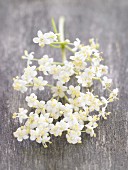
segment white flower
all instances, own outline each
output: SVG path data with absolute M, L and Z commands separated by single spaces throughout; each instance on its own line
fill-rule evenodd
M 50 113 L 46 113 L 44 114 L 45 115 L 41 114 L 38 121 L 38 126 L 40 126 L 44 128 L 48 127 L 51 122 L 52 124 L 53 118 L 50 117 Z
M 40 131 L 37 127 L 36 130 L 32 130 L 31 128 L 30 133 L 30 140 L 34 141 L 40 134 Z
M 101 58 L 99 55 L 99 53 L 96 53 L 92 54 L 96 56 L 97 54 L 98 56 L 94 58 L 92 58 L 92 65 L 98 67 L 99 66 L 102 59 Z M 101 76 L 102 69 L 98 69 L 98 76 L 100 74 Z M 99 74 L 99 72 L 100 72 L 100 73 Z
M 105 89 L 110 87 L 112 82 L 112 79 L 109 79 L 105 76 L 104 75 L 102 82 L 102 84 Z
M 78 120 L 76 113 L 77 112 L 73 113 L 68 113 L 66 117 L 65 116 L 64 121 L 68 123 L 70 129 L 78 131 L 78 130 L 82 130 L 84 127 L 84 125 L 82 121 L 81 124 Z
M 70 130 L 69 130 L 67 135 L 66 133 L 66 137 L 68 142 L 73 144 L 80 143 L 81 143 L 81 139 L 80 134 L 81 136 L 81 131 L 78 131 Z
M 37 66 L 31 66 L 33 67 L 28 66 L 28 67 L 24 69 L 24 73 L 21 77 L 23 80 L 28 82 L 29 84 L 33 79 L 37 74 L 36 67 Z
M 44 37 L 43 33 L 39 30 L 37 33 L 37 35 L 38 37 L 33 38 L 33 42 L 35 43 L 39 43 L 39 46 L 43 47 L 45 45 L 44 41 Z
M 75 99 L 69 98 L 70 105 L 72 106 L 72 110 L 73 109 L 76 111 L 78 111 L 81 106 L 81 103 L 80 98 L 73 98 Z
M 65 61 L 64 62 L 64 66 L 60 68 L 64 71 L 67 72 L 68 72 L 69 76 L 71 76 L 75 73 L 74 70 L 74 66 L 72 62 L 68 62 L 67 60 Z
M 72 106 L 70 104 L 66 103 L 62 110 L 63 112 L 64 117 L 66 117 L 73 112 Z
M 109 97 L 109 101 L 112 102 L 116 99 L 117 99 L 118 91 L 119 91 L 117 87 L 116 89 L 115 89 L 111 92 Z
M 33 64 L 32 63 L 31 59 L 32 61 L 34 57 L 34 52 L 28 53 L 28 51 L 26 49 L 24 52 L 24 56 L 22 56 L 22 59 L 27 59 L 28 61 L 27 60 L 27 65 Z
M 19 112 L 18 113 L 14 113 L 16 117 L 20 118 L 19 119 L 19 122 L 22 123 L 24 119 L 27 119 L 28 117 L 26 113 L 28 112 L 28 110 L 23 108 L 19 108 Z
M 90 57 L 93 53 L 93 49 L 88 45 L 86 46 L 82 46 L 79 52 L 76 52 L 82 55 L 85 59 L 90 58 Z
M 35 107 L 37 102 L 37 97 L 33 92 L 31 95 L 26 97 L 26 101 L 27 101 L 29 107 Z
M 37 127 L 38 125 L 39 115 L 37 113 L 31 112 L 29 115 L 29 117 L 26 122 L 25 125 L 27 127 L 29 127 L 29 129 L 33 129 Z
M 66 88 L 68 87 L 64 86 L 63 85 L 59 80 L 54 88 L 53 86 L 51 89 L 54 97 L 58 96 L 62 98 L 66 95 L 65 94 L 64 92 L 68 89 Z
M 44 143 L 49 142 L 50 138 L 48 132 L 50 129 L 50 124 L 52 123 L 53 119 L 49 117 L 50 115 L 51 114 L 47 113 L 44 115 L 41 114 L 38 118 L 36 122 L 37 122 L 36 128 L 37 127 L 35 130 L 31 129 L 30 132 L 30 139 L 32 140 L 36 140 L 36 142 L 46 144 Z
M 53 99 L 49 100 L 46 104 L 46 109 L 49 114 L 50 112 L 50 116 L 55 119 L 58 119 L 62 114 L 61 110 L 63 110 L 64 105 L 63 107 L 62 103 L 58 102 L 56 99 Z
M 87 124 L 85 125 L 87 129 L 86 128 L 86 132 L 88 135 L 89 133 L 92 138 L 94 136 L 95 138 L 96 135 L 94 131 L 93 125 L 92 127 L 90 124 Z
M 54 126 L 52 123 L 50 133 L 53 134 L 55 135 L 53 136 L 61 136 L 63 131 L 69 130 L 68 129 L 69 125 L 67 125 L 69 124 L 64 121 L 62 119 L 59 123 L 58 121 Z
M 45 44 L 50 44 L 54 42 L 55 41 L 57 41 L 57 35 L 52 32 L 48 32 L 50 33 L 45 33 L 44 36 L 44 40 Z
M 42 143 L 45 148 L 47 147 L 46 142 L 49 142 L 50 144 L 50 137 L 48 133 L 43 134 L 41 137 L 41 135 L 36 138 L 36 142 L 38 143 Z
M 85 68 L 87 64 L 85 61 L 85 57 L 82 56 L 84 55 L 82 55 L 78 52 L 74 54 L 76 55 L 74 56 L 70 56 L 70 59 L 73 60 L 73 64 L 74 64 L 76 70 L 81 70 L 85 69 Z
M 70 76 L 68 72 L 66 71 L 61 71 L 58 76 L 58 80 L 63 84 L 64 84 L 70 80 Z
M 80 41 L 81 42 L 77 37 L 75 42 L 74 40 L 74 44 L 73 42 L 74 46 L 75 47 L 71 50 L 76 51 L 77 51 L 80 45 Z
M 49 56 L 48 55 L 44 55 L 41 59 L 38 60 L 38 63 L 39 65 L 52 64 L 53 60 L 53 58 L 49 58 Z
M 69 86 L 69 90 L 67 90 L 67 93 L 73 97 L 71 98 L 78 97 L 80 96 L 80 86 L 77 86 L 75 87 L 71 85 Z
M 86 129 L 86 133 L 90 134 L 91 137 L 95 136 L 94 137 L 97 135 L 94 133 L 94 129 L 99 125 L 95 122 L 99 120 L 100 119 L 96 116 L 91 117 L 93 116 L 89 116 L 88 119 L 89 123 L 84 126 L 88 129 Z
M 13 87 L 15 90 L 20 91 L 23 93 L 27 91 L 27 86 L 26 88 L 27 82 L 25 81 L 18 78 L 20 77 L 17 77 L 12 80 L 14 80 Z
M 43 47 L 45 44 L 50 44 L 54 42 L 55 41 L 57 41 L 57 37 L 56 34 L 55 34 L 52 32 L 46 33 L 44 34 L 39 30 L 37 34 L 38 36 L 39 37 L 35 37 L 33 40 L 34 43 L 39 43 L 39 46 Z
M 35 113 L 40 114 L 38 113 L 43 113 L 44 115 L 45 111 L 45 101 L 37 101 L 35 107 L 36 108 Z
M 83 87 L 90 87 L 93 83 L 92 78 L 94 77 L 94 73 L 92 69 L 90 68 L 86 68 L 82 74 L 78 76 L 75 77 L 79 80 L 77 80 L 80 85 L 81 83 Z
M 119 91 L 117 87 L 116 89 L 113 89 L 112 94 L 113 92 L 114 96 L 117 96 Z
M 96 75 L 98 77 L 102 77 L 100 76 L 104 75 L 108 73 L 108 67 L 103 65 L 99 65 L 97 68 Z
M 44 71 L 42 72 L 46 75 L 48 75 L 48 73 L 51 69 L 51 66 L 53 62 L 53 58 L 49 58 L 48 55 L 44 55 L 41 59 L 38 60 L 39 67 L 38 68 L 39 71 Z
M 60 71 L 61 73 L 62 67 L 60 65 L 56 66 L 57 65 L 52 65 L 49 70 L 49 73 L 52 74 L 54 79 L 58 79 L 59 75 Z
M 28 139 L 29 138 L 27 130 L 24 128 L 19 127 L 16 131 L 16 132 L 13 133 L 14 137 L 16 137 L 19 142 L 20 140 L 20 142 L 24 139 Z
M 49 133 L 45 133 L 42 137 L 42 142 L 45 148 L 46 147 L 48 146 L 44 143 L 49 142 L 50 144 L 50 138 Z
M 99 111 L 99 116 L 98 114 L 99 118 L 101 116 L 105 119 L 107 119 L 107 115 L 108 115 L 112 112 L 106 112 L 106 107 L 104 107 L 100 110 L 102 111 Z
M 106 98 L 102 96 L 101 99 L 103 103 L 103 105 L 104 103 L 106 108 L 109 102 Z
M 92 38 L 88 40 L 90 41 L 89 42 L 92 49 L 96 49 L 99 48 L 99 44 L 97 42 L 96 44 L 93 38 Z
M 85 111 L 80 110 L 79 112 L 75 112 L 74 114 L 80 124 L 83 125 L 85 120 L 86 121 L 89 119 L 87 117 L 89 113 L 89 110 L 87 106 L 84 110 Z
M 40 90 L 44 90 L 44 86 L 46 86 L 48 82 L 42 79 L 44 78 L 41 76 L 40 75 L 37 79 L 36 76 L 33 80 L 34 86 L 33 84 L 33 88 L 34 90 L 39 89 Z

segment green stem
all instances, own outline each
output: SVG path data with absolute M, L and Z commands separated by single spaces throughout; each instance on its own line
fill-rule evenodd
M 64 97 L 67 101 L 69 103 L 68 97 L 65 95 Z
M 64 42 L 64 21 L 65 21 L 64 17 L 60 17 L 59 22 L 59 26 L 60 40 L 62 42 Z
M 53 64 L 60 65 L 65 65 L 63 63 L 59 62 L 53 62 Z
M 76 53 L 68 46 L 66 46 L 66 50 L 67 49 L 73 53 Z
M 54 18 L 53 17 L 51 21 L 53 29 L 55 33 L 58 33 L 57 29 Z
M 62 48 L 59 46 L 55 46 L 57 45 L 50 44 L 51 47 L 58 48 Z
M 53 45 L 68 45 L 69 43 L 65 41 L 61 42 L 56 42 L 50 43 Z
M 61 41 L 57 42 L 54 42 L 50 44 L 55 45 L 57 44 L 58 45 L 72 45 L 74 44 L 66 41 L 60 42 Z
M 51 87 L 55 87 L 54 86 L 50 84 L 46 84 L 45 86 Z
M 62 56 L 62 61 L 64 62 L 66 59 L 65 44 L 64 41 L 64 17 L 60 17 L 59 22 L 59 28 L 60 38 L 60 42 L 62 42 L 61 46 Z
M 60 41 L 60 34 L 59 36 L 58 32 L 55 22 L 54 18 L 51 19 L 53 20 L 51 20 L 54 33 L 58 36 L 57 37 L 58 41 Z M 55 48 L 56 48 L 56 47 L 55 46 Z
M 62 56 L 62 61 L 63 63 L 66 59 L 66 55 L 65 46 L 61 46 Z

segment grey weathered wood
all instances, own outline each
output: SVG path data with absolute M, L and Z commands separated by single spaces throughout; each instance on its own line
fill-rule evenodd
M 126 0 L 45 0 L 0 0 L 0 170 L 83 170 L 128 170 L 128 1 Z M 120 92 L 119 96 L 120 100 L 111 105 L 109 108 L 112 113 L 107 121 L 101 121 L 98 129 L 97 130 L 97 138 L 91 138 L 83 134 L 83 144 L 73 145 L 67 144 L 64 135 L 60 138 L 55 138 L 52 145 L 50 145 L 48 149 L 44 149 L 41 145 L 35 143 L 28 140 L 20 143 L 13 138 L 12 134 L 18 126 L 18 122 L 11 119 L 12 113 L 20 107 L 25 106 L 24 95 L 23 95 L 12 90 L 12 76 L 20 75 L 22 70 L 25 65 L 20 58 L 24 49 L 28 49 L 30 51 L 35 51 L 37 55 L 44 54 L 44 50 L 33 44 L 32 39 L 36 34 L 37 30 L 41 29 L 45 32 L 51 29 L 50 22 L 52 15 L 57 21 L 60 15 L 64 15 L 66 18 L 66 35 L 72 39 L 79 37 L 83 42 L 87 42 L 90 37 L 98 38 L 105 57 L 105 62 L 110 68 L 110 77 L 112 77 L 115 85 L 119 88 Z M 46 92 L 41 95 L 45 98 L 50 95 Z M 47 52 L 51 53 L 47 48 Z

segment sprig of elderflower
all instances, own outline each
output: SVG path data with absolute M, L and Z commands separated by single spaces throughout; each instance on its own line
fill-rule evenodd
M 14 133 L 14 135 L 17 139 L 19 141 L 30 138 L 30 140 L 35 141 L 38 143 L 42 143 L 47 148 L 47 143 L 51 143 L 51 136 L 61 136 L 65 131 L 67 141 L 72 144 L 81 143 L 81 133 L 85 132 L 92 137 L 96 137 L 95 129 L 98 125 L 98 121 L 103 118 L 107 120 L 107 116 L 111 113 L 106 110 L 109 103 L 117 99 L 118 88 L 111 90 L 112 79 L 108 78 L 108 67 L 102 64 L 102 54 L 99 50 L 99 44 L 95 43 L 94 39 L 89 39 L 89 45 L 81 44 L 81 41 L 77 38 L 72 44 L 69 40 L 65 40 L 63 27 L 64 23 L 64 18 L 61 18 L 59 23 L 59 33 L 53 18 L 52 23 L 54 32 L 43 33 L 39 30 L 36 37 L 32 40 L 36 43 L 41 47 L 48 45 L 53 48 L 61 49 L 62 55 L 62 62 L 57 62 L 51 57 L 47 55 L 43 55 L 40 59 L 35 58 L 33 52 L 29 53 L 26 50 L 21 58 L 27 60 L 27 66 L 24 70 L 23 74 L 19 77 L 14 78 L 13 87 L 16 90 L 25 93 L 30 87 L 34 90 L 44 90 L 46 86 L 50 89 L 53 95 L 50 100 L 46 101 L 41 100 L 39 101 L 37 96 L 33 93 L 26 97 L 27 106 L 33 110 L 29 111 L 23 108 L 19 108 L 19 112 L 13 114 L 13 118 L 18 118 L 20 123 L 23 124 Z M 93 89 L 94 83 L 95 81 L 99 82 L 104 90 L 108 91 L 108 95 L 107 97 L 96 95 Z M 44 79 L 44 74 L 46 78 L 46 76 L 51 75 L 55 81 L 55 84 L 53 85 L 48 82 L 47 78 Z M 67 61 L 66 54 L 67 49 L 68 50 L 73 53 L 72 54 Z M 71 81 L 74 77 L 76 86 L 72 85 Z

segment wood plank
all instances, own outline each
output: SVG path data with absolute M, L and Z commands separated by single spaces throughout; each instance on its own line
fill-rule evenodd
M 21 0 L 0 0 L 0 118 L 0 170 L 72 170 L 128 170 L 128 88 L 128 36 L 128 0 L 72 0 Z M 109 107 L 112 113 L 107 121 L 101 121 L 98 129 L 97 130 L 97 138 L 91 138 L 87 135 L 83 135 L 83 144 L 73 145 L 67 143 L 64 136 L 60 138 L 55 138 L 52 145 L 45 149 L 40 145 L 28 140 L 20 143 L 12 136 L 13 131 L 15 131 L 19 123 L 11 119 L 12 113 L 20 107 L 26 106 L 24 98 L 26 96 L 12 90 L 12 76 L 20 75 L 25 65 L 21 60 L 20 57 L 25 49 L 36 52 L 37 56 L 45 54 L 44 49 L 41 49 L 32 43 L 32 39 L 36 34 L 37 30 L 42 29 L 43 32 L 51 30 L 50 21 L 52 15 L 57 22 L 60 15 L 64 15 L 66 19 L 66 32 L 67 38 L 75 39 L 77 35 L 83 42 L 87 43 L 89 38 L 93 37 L 98 39 L 101 45 L 101 49 L 104 53 L 105 58 L 105 62 L 110 68 L 110 77 L 112 77 L 114 81 L 114 86 L 118 87 L 120 92 L 119 96 L 120 100 Z M 43 98 L 49 97 L 48 90 L 44 93 L 42 93 Z M 52 56 L 53 53 L 47 49 L 45 50 Z M 57 60 L 59 56 L 55 55 Z

